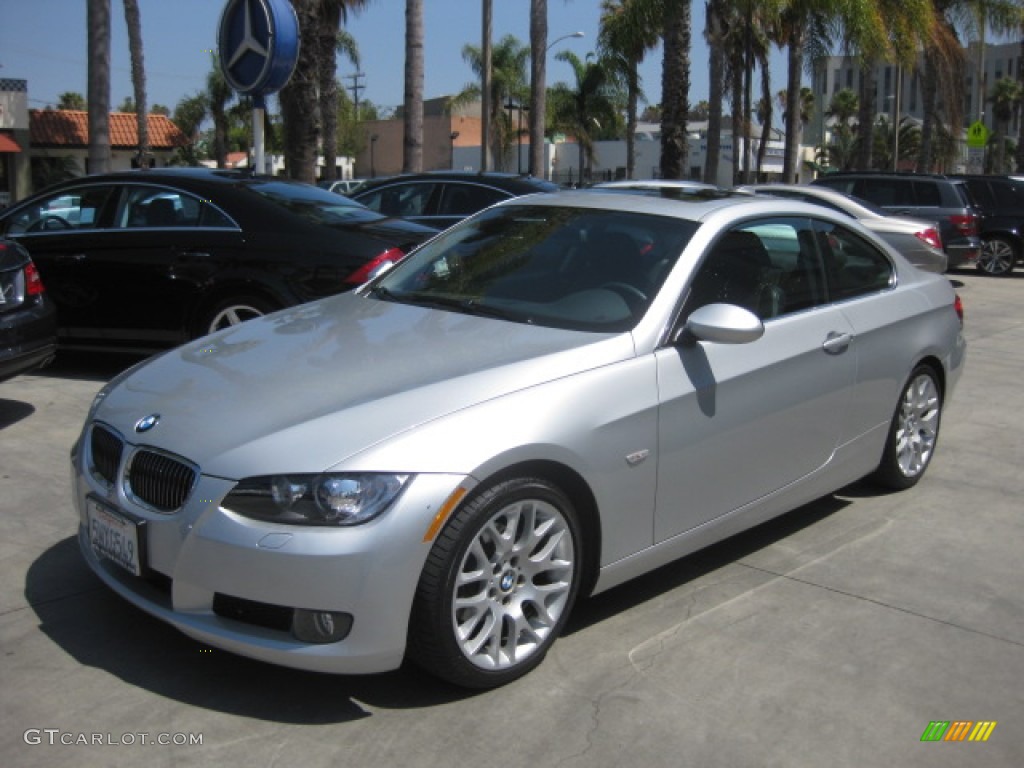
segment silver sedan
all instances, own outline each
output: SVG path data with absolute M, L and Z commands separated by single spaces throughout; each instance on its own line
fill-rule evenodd
M 440 677 L 468 687 L 500 686 L 537 666 L 562 629 L 577 597 L 600 592 L 867 476 L 890 488 L 905 489 L 920 481 L 934 455 L 942 411 L 961 373 L 965 353 L 959 300 L 947 279 L 912 268 L 901 255 L 846 216 L 804 203 L 752 197 L 688 201 L 582 191 L 520 198 L 482 212 L 427 243 L 384 275 L 350 293 L 256 319 L 163 354 L 110 382 L 97 396 L 71 456 L 81 549 L 91 569 L 118 594 L 205 644 L 278 664 L 339 674 L 392 670 L 408 657 Z
M 826 206 L 856 219 L 863 225 L 901 252 L 909 261 L 920 269 L 940 273 L 947 271 L 948 261 L 936 223 L 931 221 L 905 216 L 892 215 L 868 201 L 855 198 L 828 187 L 774 183 L 772 184 L 746 185 L 736 189 L 743 191 L 801 200 Z

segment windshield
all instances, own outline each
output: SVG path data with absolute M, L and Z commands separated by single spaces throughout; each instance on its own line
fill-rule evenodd
M 516 322 L 596 332 L 629 330 L 639 321 L 698 225 L 682 219 L 609 210 L 523 204 L 496 207 L 445 232 L 402 262 L 373 286 L 370 294 L 379 299 L 502 318 Z

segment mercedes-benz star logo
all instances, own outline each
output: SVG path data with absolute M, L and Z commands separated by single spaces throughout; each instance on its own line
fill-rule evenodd
M 228 61 L 227 67 L 231 68 L 247 53 L 251 51 L 264 58 L 268 56 L 268 49 L 260 43 L 253 34 L 252 27 L 250 3 L 246 0 L 243 0 L 244 8 L 244 30 L 242 39 Z

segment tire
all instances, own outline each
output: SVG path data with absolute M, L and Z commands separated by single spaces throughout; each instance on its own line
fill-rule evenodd
M 543 479 L 519 478 L 500 482 L 475 495 L 457 510 L 436 540 L 421 574 L 412 613 L 407 647 L 410 659 L 430 673 L 462 687 L 482 689 L 504 685 L 538 666 L 564 626 L 574 602 L 581 578 L 582 542 L 577 515 L 570 500 L 560 489 Z
M 225 299 L 218 302 L 200 316 L 194 336 L 196 338 L 221 330 L 251 319 L 262 316 L 278 309 L 270 302 L 260 297 L 252 295 L 242 295 Z
M 1016 249 L 1012 242 L 1002 237 L 990 237 L 985 240 L 976 267 L 982 273 L 992 276 L 1005 276 L 1012 273 L 1017 258 Z
M 941 422 L 942 396 L 937 376 L 931 367 L 922 364 L 914 370 L 901 393 L 886 440 L 882 461 L 871 478 L 880 485 L 895 490 L 907 489 L 917 484 L 928 468 L 936 446 Z

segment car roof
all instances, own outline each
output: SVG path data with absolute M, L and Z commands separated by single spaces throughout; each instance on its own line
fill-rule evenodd
M 539 178 L 508 173 L 488 172 L 431 171 L 422 173 L 409 173 L 367 180 L 358 191 L 361 195 L 374 188 L 398 182 L 419 181 L 455 181 L 483 184 L 519 194 L 542 191 L 549 192 L 557 190 L 557 185 Z

